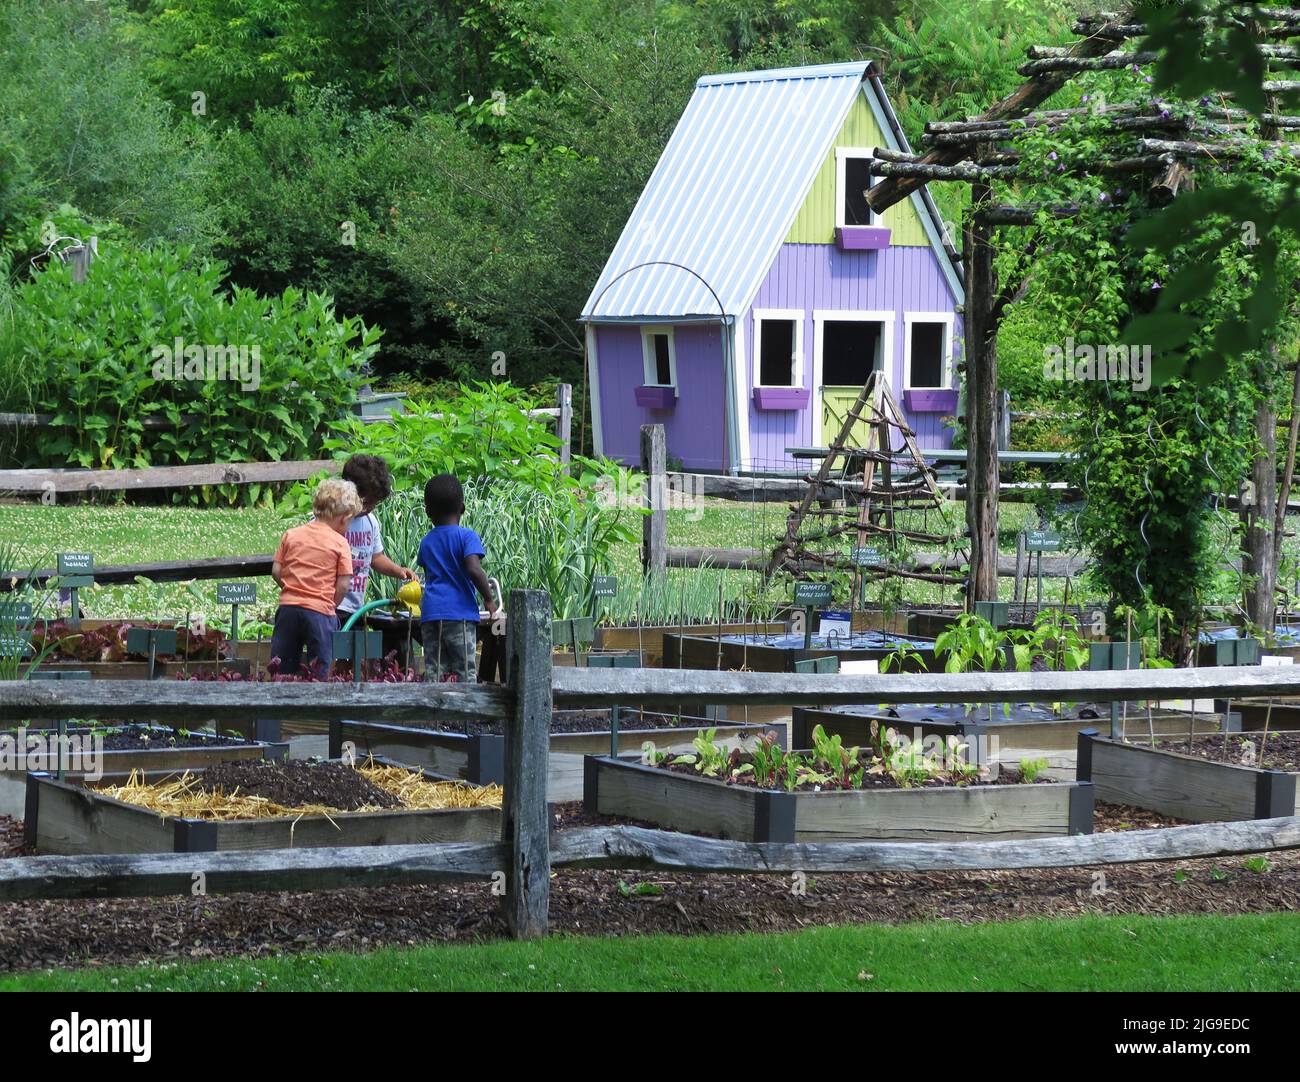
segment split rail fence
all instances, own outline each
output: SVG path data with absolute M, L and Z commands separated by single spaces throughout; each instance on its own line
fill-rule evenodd
M 0 469 L 0 494 L 93 494 L 122 491 L 142 491 L 230 484 L 278 483 L 305 480 L 323 472 L 337 472 L 342 465 L 334 459 L 272 462 L 213 463 L 106 470 L 67 468 L 35 469 Z M 529 411 L 529 416 L 554 422 L 560 443 L 559 454 L 562 462 L 569 462 L 572 433 L 572 387 L 568 383 L 557 387 L 556 406 Z M 52 426 L 48 414 L 0 414 L 0 426 L 38 429 Z M 366 423 L 385 423 L 392 419 L 386 415 L 363 418 Z M 145 420 L 145 427 L 168 427 Z
M 1086 672 L 869 675 L 859 676 L 634 669 L 551 668 L 551 601 L 543 591 L 514 591 L 509 599 L 509 681 L 506 685 L 173 683 L 156 681 L 0 682 L 0 724 L 81 716 L 202 722 L 274 715 L 285 718 L 382 720 L 432 728 L 448 720 L 501 719 L 507 732 L 502 835 L 498 842 L 177 854 L 21 857 L 0 861 L 0 900 L 189 894 L 195 874 L 202 873 L 211 892 L 326 889 L 355 886 L 499 880 L 504 872 L 503 916 L 510 934 L 525 939 L 547 932 L 551 868 L 572 867 L 750 873 L 851 872 L 1069 867 L 1194 858 L 1300 848 L 1300 816 L 1038 840 L 947 843 L 870 842 L 744 843 L 634 827 L 586 828 L 550 832 L 547 802 L 547 757 L 552 708 L 591 708 L 631 702 L 676 709 L 680 703 L 825 705 L 876 702 L 1108 701 L 1150 698 L 1232 698 L 1300 694 L 1300 667 L 1244 667 Z

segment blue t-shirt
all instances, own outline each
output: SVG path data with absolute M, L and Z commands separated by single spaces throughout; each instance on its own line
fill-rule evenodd
M 422 540 L 416 562 L 424 574 L 424 591 L 421 606 L 421 622 L 448 620 L 479 622 L 479 609 L 475 588 L 465 568 L 465 559 L 470 556 L 484 556 L 485 552 L 480 537 L 472 530 L 455 524 L 432 528 Z

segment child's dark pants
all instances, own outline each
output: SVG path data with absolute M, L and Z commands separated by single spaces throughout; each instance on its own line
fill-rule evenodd
M 282 605 L 277 609 L 271 644 L 271 655 L 280 659 L 280 674 L 297 675 L 302 665 L 303 648 L 305 647 L 310 671 L 321 678 L 327 676 L 333 660 L 333 634 L 339 627 L 337 617 L 333 615 L 328 616 L 302 606 Z
M 475 653 L 477 641 L 478 621 L 447 621 L 425 621 L 421 626 L 425 668 L 424 675 L 425 682 L 441 682 L 452 678 L 461 683 L 476 683 Z

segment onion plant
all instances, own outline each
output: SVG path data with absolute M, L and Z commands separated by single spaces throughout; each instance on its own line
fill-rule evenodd
M 551 595 L 555 617 L 565 619 L 591 614 L 595 607 L 593 577 L 612 572 L 615 547 L 631 542 L 635 535 L 635 516 L 629 511 L 606 507 L 589 491 L 565 489 L 545 492 L 516 481 L 466 483 L 465 490 L 466 511 L 462 524 L 478 532 L 487 551 L 483 563 L 488 576 L 499 580 L 504 595 L 517 588 L 544 589 Z M 408 489 L 397 492 L 377 509 L 387 555 L 400 563 L 414 567 L 420 541 L 430 528 L 420 490 Z M 375 577 L 376 596 L 393 596 L 399 584 L 389 579 Z
M 40 651 L 33 654 L 29 643 L 17 632 L 16 607 L 21 604 L 30 604 L 32 611 L 32 621 L 48 617 L 53 608 L 51 590 L 32 588 L 30 575 L 22 579 L 18 579 L 19 557 L 17 547 L 10 542 L 0 542 L 0 580 L 10 582 L 10 591 L 0 595 L 0 680 L 26 680 L 37 667 L 53 650 L 56 645 L 51 641 Z

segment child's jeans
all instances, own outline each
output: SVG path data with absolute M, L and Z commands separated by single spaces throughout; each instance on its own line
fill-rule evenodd
M 476 683 L 476 652 L 478 621 L 425 621 L 421 626 L 424 657 L 424 681 L 429 682 L 443 682 L 453 677 L 459 683 Z
M 327 678 L 333 659 L 333 646 L 332 635 L 339 627 L 336 615 L 329 616 L 301 606 L 282 605 L 277 609 L 271 643 L 271 657 L 280 659 L 279 673 L 285 675 L 297 675 L 302 664 L 303 647 L 307 649 L 308 669 L 319 678 Z

